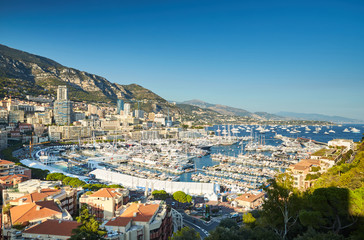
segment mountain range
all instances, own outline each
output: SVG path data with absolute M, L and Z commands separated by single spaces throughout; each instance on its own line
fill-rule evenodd
M 143 100 L 140 104 L 140 108 L 146 111 L 162 112 L 166 113 L 168 112 L 192 115 L 197 113 L 204 117 L 208 116 L 217 118 L 222 115 L 244 117 L 259 120 L 290 120 L 294 119 L 303 120 L 312 120 L 342 122 L 358 122 L 358 120 L 335 116 L 329 116 L 318 114 L 306 114 L 283 112 L 277 114 L 273 114 L 265 112 L 252 112 L 242 109 L 219 104 L 213 104 L 194 99 L 195 100 L 186 101 L 176 105 L 171 103 L 149 90 L 137 84 L 127 84 L 123 85 L 116 83 L 112 83 L 103 77 L 65 66 L 51 59 L 8 47 L 0 44 L 0 97 L 11 95 L 11 96 L 23 98 L 27 95 L 46 95 L 55 97 L 56 93 L 56 89 L 58 85 L 64 85 L 68 86 L 70 99 L 76 101 L 96 102 L 110 104 L 115 104 L 116 100 L 120 98 L 133 103 L 137 105 L 136 101 Z
M 134 84 L 123 85 L 109 82 L 106 78 L 100 76 L 64 66 L 50 59 L 8 47 L 0 44 L 0 83 L 1 87 L 0 94 L 0 98 L 10 94 L 16 97 L 23 97 L 26 95 L 48 95 L 55 96 L 57 85 L 64 85 L 68 86 L 70 99 L 80 101 L 110 103 L 115 103 L 118 98 L 132 101 L 148 99 L 152 104 L 144 103 L 144 108 L 150 108 L 148 110 L 160 111 L 169 108 L 172 112 L 178 109 L 158 95 L 140 85 Z
M 327 121 L 335 123 L 364 123 L 364 121 L 356 119 L 354 119 L 338 116 L 332 116 L 320 114 L 310 113 L 305 113 L 285 112 L 279 112 L 275 114 L 281 116 L 282 116 L 287 118 L 301 120 L 312 120 L 323 121 Z
M 280 112 L 273 114 L 265 112 L 256 112 L 252 113 L 244 109 L 236 108 L 224 105 L 208 103 L 197 99 L 185 101 L 184 100 L 183 104 L 187 104 L 191 105 L 196 106 L 218 112 L 218 113 L 226 115 L 241 116 L 245 116 L 257 119 L 264 120 L 281 120 L 285 121 L 294 120 L 320 121 L 324 121 L 336 123 L 363 123 L 363 121 L 339 116 L 332 116 L 320 114 L 315 114 L 313 113 L 309 114 L 305 113 L 285 112 Z
M 191 100 L 182 102 L 183 104 L 187 104 L 195 106 L 202 108 L 209 109 L 224 115 L 228 115 L 245 117 L 249 117 L 261 120 L 285 120 L 285 118 L 283 117 L 268 113 L 264 112 L 257 112 L 253 113 L 243 109 L 228 106 L 219 104 L 213 104 L 202 101 L 200 100 L 195 99 Z

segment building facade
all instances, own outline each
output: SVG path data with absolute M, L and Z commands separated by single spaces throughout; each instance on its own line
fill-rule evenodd
M 115 188 L 103 188 L 90 195 L 84 194 L 79 198 L 80 206 L 86 204 L 90 211 L 90 213 L 95 215 L 97 219 L 101 220 L 102 219 L 110 219 L 116 216 L 116 211 L 129 201 L 129 192 L 127 189 Z
M 57 99 L 54 103 L 54 119 L 56 124 L 59 125 L 70 125 L 72 122 L 73 104 L 72 102 L 68 100 L 68 91 L 66 86 L 58 86 L 57 93 Z
M 121 99 L 117 99 L 117 113 L 118 115 L 122 112 L 120 111 L 124 111 L 124 101 Z
M 173 234 L 173 224 L 171 210 L 166 205 L 159 203 L 147 203 L 143 204 L 139 203 L 131 203 L 123 209 L 120 216 L 113 218 L 105 224 L 105 228 L 108 232 L 108 236 L 112 239 L 129 240 L 135 239 L 140 240 L 166 240 Z

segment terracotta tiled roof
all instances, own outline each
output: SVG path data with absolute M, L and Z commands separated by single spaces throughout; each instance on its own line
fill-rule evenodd
M 264 193 L 260 193 L 256 195 L 251 193 L 246 193 L 244 194 L 243 194 L 237 197 L 235 200 L 243 201 L 248 202 L 253 202 L 258 199 L 264 196 Z
M 159 208 L 159 204 L 146 204 L 132 203 L 121 215 L 121 217 L 133 218 L 134 221 L 148 222 L 158 210 Z
M 106 223 L 106 226 L 122 226 L 124 227 L 133 219 L 129 217 L 117 217 L 112 219 Z
M 77 227 L 81 225 L 82 224 L 75 221 L 55 220 L 51 220 L 49 219 L 37 225 L 33 226 L 28 229 L 24 231 L 24 233 L 31 234 L 42 234 L 46 235 L 67 236 L 71 236 L 72 234 L 72 230 L 77 228 Z
M 295 164 L 290 166 L 292 168 L 298 170 L 304 170 L 309 168 L 313 165 L 320 165 L 320 160 L 312 159 L 304 159 L 299 162 Z
M 9 175 L 1 177 L 0 176 L 0 180 L 4 181 L 16 178 L 28 178 L 28 176 L 21 174 L 12 174 L 14 175 Z
M 33 221 L 39 219 L 41 219 L 53 216 L 58 214 L 62 214 L 62 212 L 60 208 L 53 202 L 55 201 L 43 201 L 41 202 L 31 203 L 25 204 L 18 206 L 12 207 L 10 210 L 11 219 L 13 224 L 17 223 L 21 223 L 29 221 Z
M 309 168 L 310 168 L 310 166 L 304 165 L 295 165 L 294 168 L 296 170 L 305 170 Z
M 117 192 L 117 188 L 103 188 L 94 193 L 88 196 L 91 197 L 96 197 L 111 198 L 117 196 L 122 196 L 122 193 Z
M 14 164 L 15 166 L 15 163 L 10 161 L 5 160 L 1 160 L 0 158 L 0 165 L 5 165 Z
M 54 195 L 55 195 L 61 192 L 61 190 L 55 189 L 41 189 L 41 192 L 35 192 L 25 195 L 14 200 L 9 201 L 12 202 L 18 202 L 23 199 L 23 203 L 27 203 L 36 202 L 43 200 L 47 197 Z

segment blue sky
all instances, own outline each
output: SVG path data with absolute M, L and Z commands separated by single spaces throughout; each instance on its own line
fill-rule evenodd
M 166 99 L 179 101 L 196 99 L 238 107 L 251 111 L 264 111 L 269 112 L 288 111 L 345 116 L 364 120 L 364 0 L 294 1 L 235 1 L 195 0 L 135 1 L 24 1 L 0 1 L 0 43 L 15 48 L 50 58 L 64 65 L 106 77 L 109 81 L 124 84 L 136 83 L 152 90 Z

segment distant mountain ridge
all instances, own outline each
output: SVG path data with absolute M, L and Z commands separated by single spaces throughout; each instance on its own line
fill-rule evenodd
M 160 110 L 170 108 L 172 112 L 177 109 L 161 97 L 149 90 L 137 84 L 133 84 L 123 85 L 109 82 L 106 78 L 100 76 L 64 66 L 50 59 L 8 47 L 0 44 L 0 97 L 10 94 L 16 97 L 23 97 L 28 94 L 32 95 L 47 94 L 55 95 L 55 91 L 58 85 L 66 85 L 69 89 L 69 95 L 72 100 L 111 103 L 115 103 L 118 98 L 129 100 L 140 100 L 144 99 L 153 100 L 158 106 L 150 104 L 149 109 Z
M 264 112 L 259 112 L 253 113 L 248 111 L 244 109 L 237 108 L 219 104 L 213 104 L 205 102 L 201 100 L 195 99 L 191 100 L 182 102 L 183 104 L 187 104 L 200 107 L 201 108 L 209 109 L 224 115 L 231 115 L 236 116 L 249 117 L 261 120 L 285 120 L 285 118 L 284 117 L 276 116 L 276 115 Z
M 285 112 L 279 112 L 275 114 L 277 115 L 291 119 L 302 120 L 312 120 L 323 121 L 327 121 L 335 123 L 364 123 L 364 121 L 356 119 L 354 119 L 338 116 L 331 116 L 322 114 L 308 113 Z

